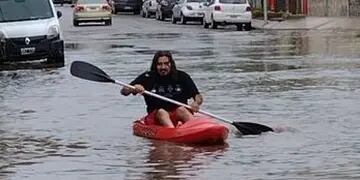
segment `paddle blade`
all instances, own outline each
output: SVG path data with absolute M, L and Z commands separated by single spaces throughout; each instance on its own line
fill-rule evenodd
M 74 61 L 71 65 L 70 72 L 72 75 L 83 79 L 99 82 L 108 82 L 115 83 L 115 80 L 114 80 L 107 75 L 104 71 L 97 67 L 89 63 L 81 61 Z
M 260 124 L 249 122 L 232 122 L 232 126 L 233 125 L 244 135 L 257 135 L 262 133 L 263 132 L 273 131 L 273 129 L 267 126 Z

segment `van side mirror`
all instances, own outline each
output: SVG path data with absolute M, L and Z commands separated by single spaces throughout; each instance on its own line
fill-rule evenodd
M 71 8 L 74 8 L 76 6 L 73 4 L 71 4 Z
M 59 11 L 57 11 L 57 16 L 58 18 L 62 17 L 62 13 Z

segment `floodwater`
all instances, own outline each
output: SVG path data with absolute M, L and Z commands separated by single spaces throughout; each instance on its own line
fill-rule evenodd
M 346 31 L 265 31 L 237 32 L 231 29 L 205 30 L 194 25 L 188 25 L 187 31 L 161 32 L 150 31 L 120 32 L 112 32 L 105 34 L 95 34 L 104 27 L 84 26 L 82 30 L 87 30 L 83 34 L 70 30 L 65 31 L 67 37 L 66 46 L 66 67 L 57 69 L 5 71 L 0 73 L 0 179 L 193 179 L 326 179 L 360 179 L 360 140 L 359 135 L 360 121 L 360 41 L 359 32 Z M 157 49 L 168 49 L 172 51 L 179 69 L 187 71 L 194 79 L 205 98 L 203 109 L 214 114 L 236 121 L 250 121 L 267 125 L 284 131 L 277 133 L 267 133 L 255 136 L 238 136 L 233 128 L 225 146 L 189 146 L 149 140 L 132 135 L 132 122 L 146 113 L 142 97 L 138 96 L 123 97 L 119 94 L 120 86 L 87 81 L 71 76 L 69 72 L 71 62 L 76 60 L 87 61 L 100 67 L 113 78 L 127 83 L 149 67 L 152 56 Z M 181 28 L 186 26 L 166 25 Z

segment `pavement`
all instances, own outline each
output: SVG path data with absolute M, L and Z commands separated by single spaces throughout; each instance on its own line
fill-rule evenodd
M 316 17 L 309 16 L 305 17 L 280 21 L 269 20 L 267 23 L 263 20 L 259 19 L 252 19 L 252 25 L 255 29 L 276 30 L 329 30 L 333 29 L 340 30 L 360 30 L 360 17 Z

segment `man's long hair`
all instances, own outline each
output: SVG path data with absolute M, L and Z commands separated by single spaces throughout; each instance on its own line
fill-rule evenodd
M 158 74 L 157 71 L 157 67 L 158 59 L 163 56 L 164 56 L 168 57 L 171 65 L 170 74 L 171 77 L 175 79 L 177 78 L 177 70 L 175 62 L 173 59 L 172 55 L 170 51 L 157 51 L 154 56 L 152 62 L 150 69 L 151 72 Z

